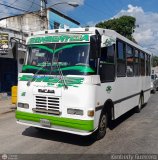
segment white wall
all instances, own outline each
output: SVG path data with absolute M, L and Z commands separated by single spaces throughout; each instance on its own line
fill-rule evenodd
M 7 28 L 9 28 L 14 29 L 19 31 L 28 32 L 28 33 L 32 31 L 40 31 L 44 25 L 45 27 L 47 23 L 47 21 L 42 21 L 38 14 L 33 13 L 31 14 L 27 14 L 19 16 L 7 18 L 6 22 Z

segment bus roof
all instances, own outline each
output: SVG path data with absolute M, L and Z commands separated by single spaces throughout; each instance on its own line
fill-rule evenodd
M 65 34 L 63 33 L 72 34 L 85 34 L 83 33 L 90 34 L 95 34 L 95 31 L 98 30 L 98 32 L 102 35 L 110 36 L 111 37 L 115 39 L 119 39 L 127 43 L 132 46 L 134 46 L 134 47 L 139 49 L 140 50 L 149 54 L 153 54 L 152 53 L 139 45 L 135 43 L 123 36 L 116 32 L 116 31 L 108 29 L 104 29 L 95 27 L 88 27 L 84 28 L 77 28 L 61 29 L 45 30 L 31 33 L 30 37 L 35 37 L 40 35 L 40 36 L 44 35 L 43 36 L 47 34 L 47 35 L 52 34 Z

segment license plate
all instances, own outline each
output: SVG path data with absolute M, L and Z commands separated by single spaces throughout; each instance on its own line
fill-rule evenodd
M 41 126 L 46 127 L 51 127 L 51 124 L 49 120 L 45 119 L 40 119 L 40 122 Z

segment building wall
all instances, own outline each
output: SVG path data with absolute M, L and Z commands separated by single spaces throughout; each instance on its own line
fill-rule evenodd
M 63 14 L 60 14 L 62 15 L 52 12 L 54 11 L 47 10 L 46 17 L 40 17 L 40 13 L 38 12 L 34 13 L 30 13 L 22 15 L 12 17 L 8 17 L 5 22 L 3 19 L 3 26 L 5 26 L 7 28 L 15 30 L 29 33 L 30 32 L 39 31 L 45 29 L 54 29 L 54 22 L 61 24 L 59 28 L 75 28 L 80 26 L 76 24 L 72 21 L 66 18 L 66 15 L 65 18 Z
M 43 27 L 43 25 L 47 25 L 47 22 L 43 23 L 43 21 L 41 21 L 41 19 L 36 12 L 36 14 L 30 13 L 32 14 L 27 14 L 19 16 L 12 17 L 8 18 L 7 19 L 6 24 L 7 22 L 7 27 L 13 29 L 20 31 L 26 32 L 37 31 L 41 30 Z

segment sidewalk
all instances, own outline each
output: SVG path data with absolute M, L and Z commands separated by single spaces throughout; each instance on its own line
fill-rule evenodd
M 3 114 L 11 112 L 15 110 L 16 110 L 16 105 L 11 103 L 11 96 L 1 96 L 0 99 L 0 114 Z

